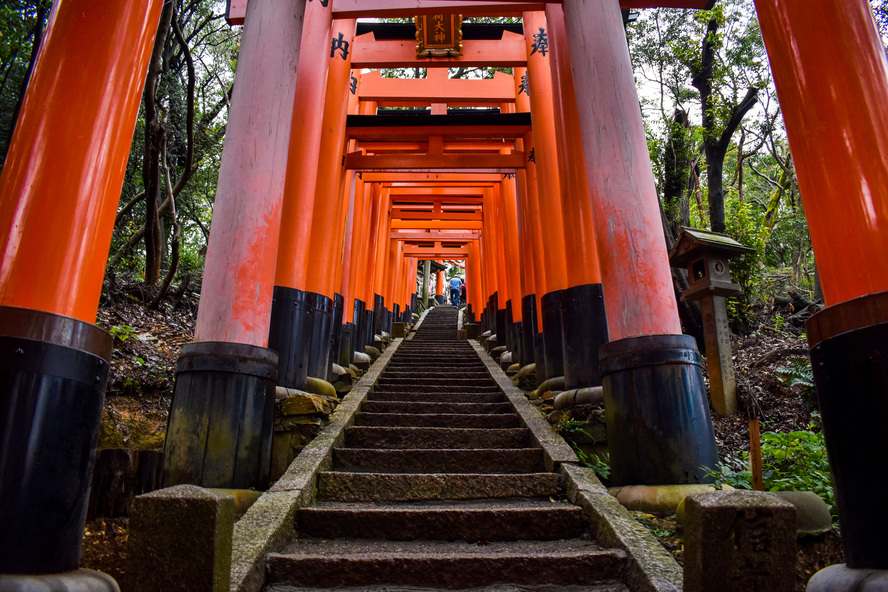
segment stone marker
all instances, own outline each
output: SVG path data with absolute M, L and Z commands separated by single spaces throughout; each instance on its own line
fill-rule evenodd
M 127 578 L 125 589 L 132 592 L 227 592 L 229 588 L 233 533 L 235 513 L 232 496 L 190 485 L 179 485 L 135 497 L 130 512 L 130 526 L 126 572 Z
M 792 505 L 769 493 L 733 490 L 694 494 L 685 499 L 685 537 L 684 592 L 792 592 L 795 588 L 796 558 L 797 551 L 795 510 Z
M 401 322 L 392 322 L 392 338 L 402 338 L 406 336 L 405 323 Z

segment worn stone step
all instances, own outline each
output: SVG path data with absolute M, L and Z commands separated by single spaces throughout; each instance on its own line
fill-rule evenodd
M 441 592 L 445 590 L 449 592 L 630 592 L 629 588 L 617 581 L 607 581 L 594 584 L 584 585 L 551 585 L 545 584 L 533 585 L 494 584 L 489 586 L 455 589 L 436 587 L 403 586 L 386 584 L 375 586 L 343 587 L 326 587 L 322 588 L 281 585 L 273 585 L 262 588 L 266 592 Z
M 579 507 L 564 503 L 544 500 L 485 500 L 412 503 L 357 503 L 327 502 L 299 510 L 296 519 L 299 534 L 322 538 L 361 538 L 395 540 L 495 541 L 568 539 L 582 536 L 584 529 L 583 512 Z
M 464 378 L 448 377 L 443 379 L 435 380 L 429 377 L 390 378 L 384 375 L 378 379 L 375 389 L 381 389 L 385 387 L 396 387 L 415 388 L 434 391 L 440 389 L 445 389 L 449 390 L 460 389 L 467 387 L 496 387 L 494 382 L 489 376 L 476 378 Z
M 440 393 L 420 392 L 415 391 L 394 391 L 370 392 L 369 397 L 370 401 L 428 402 L 451 403 L 499 403 L 507 400 L 501 392 L 484 392 L 480 393 L 474 392 Z
M 519 427 L 517 416 L 513 413 L 499 414 L 456 414 L 452 413 L 438 414 L 373 413 L 362 412 L 356 415 L 356 426 L 419 427 L 486 428 L 512 428 Z
M 490 380 L 490 376 L 483 365 L 475 364 L 468 366 L 450 366 L 443 362 L 439 364 L 431 365 L 418 364 L 416 365 L 408 365 L 400 363 L 395 364 L 391 363 L 386 367 L 385 374 L 406 375 L 409 377 L 415 377 L 421 375 L 425 375 L 440 376 L 444 377 L 466 375 L 467 373 L 470 377 L 479 376 L 485 376 Z
M 346 429 L 345 442 L 347 447 L 368 448 L 382 448 L 397 449 L 414 448 L 427 449 L 431 448 L 448 449 L 485 448 L 525 448 L 531 443 L 530 430 L 523 428 L 490 429 L 479 428 L 423 427 L 391 427 L 369 426 L 353 426 Z
M 428 413 L 437 414 L 445 413 L 476 414 L 497 414 L 514 412 L 511 404 L 507 402 L 493 403 L 425 402 L 395 401 L 387 401 L 367 400 L 361 407 L 361 412 L 374 413 L 395 413 L 418 414 Z
M 558 475 L 550 473 L 511 474 L 445 473 L 411 474 L 387 473 L 360 473 L 335 471 L 318 473 L 318 498 L 323 501 L 409 501 L 443 499 L 465 499 L 554 496 L 559 494 Z
M 472 367 L 480 369 L 484 368 L 483 364 L 476 355 L 461 357 L 448 354 L 443 356 L 423 354 L 419 353 L 402 354 L 399 352 L 391 359 L 387 368 L 392 368 L 401 365 L 408 366 L 423 367 L 429 369 L 450 369 L 462 367 Z
M 467 379 L 481 379 L 492 380 L 489 373 L 483 370 L 448 370 L 440 369 L 419 371 L 415 370 L 404 371 L 400 369 L 390 370 L 388 367 L 382 376 L 386 379 L 397 379 L 401 380 L 408 379 L 415 380 L 420 377 L 423 380 L 446 379 L 452 378 Z
M 462 386 L 436 385 L 429 385 L 416 381 L 420 384 L 408 385 L 383 385 L 375 386 L 373 391 L 374 393 L 389 392 L 407 392 L 438 393 L 442 394 L 451 393 L 500 393 L 499 387 L 494 384 L 486 385 Z
M 334 452 L 334 467 L 339 470 L 356 472 L 405 473 L 530 473 L 544 471 L 542 451 L 537 448 L 490 449 L 380 449 L 336 448 Z
M 507 583 L 514 585 L 581 585 L 618 580 L 625 567 L 626 557 L 624 551 L 602 548 L 591 542 L 582 540 L 497 542 L 481 545 L 462 542 L 410 542 L 299 539 L 283 554 L 270 554 L 267 561 L 267 583 L 272 586 L 281 584 L 316 587 L 386 585 L 438 587 L 450 590 Z

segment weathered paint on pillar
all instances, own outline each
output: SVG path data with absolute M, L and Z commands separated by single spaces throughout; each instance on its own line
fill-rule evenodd
M 92 2 L 88 0 L 63 0 L 54 5 L 47 30 L 23 103 L 0 180 L 0 306 L 21 307 L 68 316 L 90 323 L 95 321 L 110 242 L 146 70 L 155 37 L 162 3 L 157 0 L 140 0 L 122 3 Z
M 869 294 L 888 291 L 888 106 L 888 62 L 868 4 L 865 0 L 828 0 L 812 3 L 777 2 L 773 0 L 756 0 L 756 6 L 775 81 L 792 153 L 826 304 L 831 305 Z
M 681 333 L 656 191 L 618 0 L 565 0 L 563 4 L 567 37 L 570 45 L 576 102 L 578 108 L 589 189 L 594 199 L 592 205 L 608 319 L 609 334 L 612 340 L 644 335 Z
M 290 141 L 278 257 L 274 285 L 305 291 L 309 275 L 313 269 L 309 256 L 308 244 L 313 222 L 325 97 L 327 69 L 329 60 L 332 18 L 332 7 L 318 1 L 310 1 L 305 4 L 305 12 L 302 41 L 298 61 L 298 71 L 292 115 L 292 132 Z
M 217 341 L 241 343 L 264 347 L 268 340 L 270 316 L 293 107 L 293 95 L 296 84 L 296 69 L 302 32 L 303 0 L 286 7 L 260 0 L 249 5 L 239 52 L 238 64 L 218 181 L 213 222 L 208 246 L 202 293 L 195 333 L 195 341 Z

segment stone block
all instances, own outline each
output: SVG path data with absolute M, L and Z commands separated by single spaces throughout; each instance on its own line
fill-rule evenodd
M 461 330 L 457 330 L 457 340 L 463 341 L 467 339 L 467 333 L 465 329 L 459 329 Z
M 478 339 L 481 335 L 481 328 L 480 324 L 476 323 L 468 323 L 464 325 L 464 329 L 466 332 L 466 339 Z
M 117 582 L 106 574 L 97 571 L 85 569 L 74 571 L 50 574 L 30 575 L 8 575 L 0 574 L 0 592 L 120 592 Z
M 154 592 L 161 589 L 167 592 L 225 592 L 229 591 L 233 533 L 235 514 L 234 501 L 231 496 L 191 485 L 179 485 L 135 497 L 131 509 L 126 589 L 133 592 Z
M 405 323 L 401 322 L 392 322 L 392 338 L 402 338 L 406 336 L 406 328 Z
M 309 393 L 296 391 L 281 402 L 281 414 L 284 416 L 309 415 L 329 415 L 332 411 L 331 405 L 322 397 Z
M 684 592 L 745 592 L 751 590 L 774 592 L 792 592 L 795 588 L 796 555 L 797 551 L 795 510 L 792 505 L 769 493 L 734 490 L 689 495 L 685 501 L 685 541 Z

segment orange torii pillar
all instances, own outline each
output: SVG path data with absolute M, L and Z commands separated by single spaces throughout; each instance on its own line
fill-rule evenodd
M 436 273 L 436 279 L 435 300 L 437 304 L 441 305 L 445 303 L 444 291 L 445 275 L 445 270 L 441 270 Z M 438 263 L 443 264 L 443 260 Z
M 352 219 L 350 245 L 347 249 L 348 255 L 343 273 L 349 276 L 348 288 L 345 292 L 345 317 L 351 319 L 350 324 L 351 339 L 349 355 L 349 362 L 354 361 L 354 352 L 363 350 L 363 345 L 357 345 L 361 339 L 360 329 L 365 306 L 362 298 L 367 271 L 366 260 L 366 251 L 370 233 L 370 215 L 374 184 L 363 182 L 363 175 L 358 174 L 356 182 L 355 203 L 349 215 Z
M 308 259 L 311 269 L 305 278 L 305 291 L 310 294 L 319 294 L 325 297 L 323 307 L 314 307 L 311 339 L 308 345 L 310 351 L 308 375 L 325 380 L 329 378 L 333 344 L 339 341 L 333 337 L 334 329 L 338 338 L 343 312 L 343 300 L 336 282 L 337 270 L 341 270 L 341 260 L 344 206 L 346 202 L 342 187 L 345 175 L 344 156 L 346 117 L 351 96 L 351 49 L 356 23 L 354 18 L 334 21 L 330 47 L 318 168 L 310 238 L 305 245 L 309 252 Z
M 825 0 L 814 3 L 776 2 L 772 0 L 755 1 L 781 104 L 827 307 L 810 318 L 806 325 L 814 376 L 832 472 L 847 566 L 834 566 L 814 577 L 807 590 L 856 590 L 888 581 L 888 546 L 885 539 L 888 516 L 872 509 L 882 506 L 888 478 L 879 465 L 874 471 L 872 462 L 888 453 L 888 289 L 888 61 L 866 0 Z
M 604 305 L 604 298 L 588 186 L 584 169 L 583 148 L 570 64 L 569 46 L 565 35 L 563 10 L 559 4 L 547 4 L 546 9 L 549 36 L 553 59 L 552 79 L 556 117 L 556 134 L 559 150 L 559 168 L 563 187 L 561 204 L 564 224 L 564 241 L 571 263 L 568 269 L 568 287 L 562 294 L 561 302 L 563 355 L 565 388 L 570 389 L 601 385 L 598 351 L 608 340 L 607 322 Z
M 702 373 L 702 362 L 693 338 L 681 334 L 653 175 L 618 0 L 564 0 L 563 6 L 590 193 L 611 342 L 600 348 L 600 364 L 607 414 L 608 439 L 614 484 L 663 484 L 707 481 L 704 468 L 719 462 Z
M 351 328 L 348 324 L 345 305 L 349 280 L 345 271 L 353 219 L 356 186 L 359 180 L 358 175 L 355 171 L 346 171 L 342 159 L 340 159 L 340 183 L 339 190 L 341 194 L 336 215 L 341 232 L 333 236 L 335 243 L 333 285 L 334 297 L 333 328 L 330 352 L 330 361 L 341 366 L 343 355 L 347 360 L 343 367 L 347 368 L 352 359 L 351 338 Z M 351 71 L 348 77 L 348 92 L 345 109 L 347 114 L 357 113 L 359 107 L 358 90 L 361 78 L 361 72 Z M 356 142 L 352 139 L 345 144 L 345 116 L 338 125 L 342 126 L 341 140 L 345 146 L 345 153 L 351 152 Z M 333 127 L 328 131 L 333 136 Z
M 288 7 L 267 0 L 251 1 L 247 12 L 217 190 L 214 218 L 209 243 L 194 343 L 182 347 L 165 446 L 165 484 L 189 483 L 212 487 L 265 489 L 269 479 L 274 395 L 278 357 L 267 345 L 290 133 L 296 75 L 292 66 L 298 57 L 304 10 L 302 1 Z
M 476 240 L 470 242 L 468 246 L 469 255 L 465 261 L 465 272 L 467 284 L 467 303 L 474 306 L 483 301 L 482 294 L 482 289 L 480 251 L 480 241 Z M 469 321 L 475 323 L 474 318 L 470 318 Z
M 372 306 L 368 307 L 368 303 L 372 303 L 374 282 L 376 270 L 376 243 L 379 234 L 380 216 L 385 215 L 384 192 L 382 186 L 378 183 L 373 183 L 369 194 L 367 222 L 367 232 L 364 242 L 361 246 L 361 256 L 358 270 L 360 281 L 359 288 L 356 292 L 356 297 L 354 313 L 355 317 L 357 339 L 355 343 L 355 352 L 364 353 L 364 347 L 372 342 L 373 320 L 373 313 Z
M 548 246 L 543 240 L 543 231 L 539 207 L 538 185 L 535 162 L 528 160 L 523 169 L 518 170 L 519 205 L 522 278 L 522 337 L 524 358 L 523 363 L 539 363 L 540 369 L 537 373 L 537 380 L 541 383 L 544 370 L 544 361 L 542 335 L 539 330 L 542 325 L 540 308 L 537 301 L 537 294 L 545 293 L 545 261 L 543 253 Z M 530 112 L 530 103 L 526 68 L 514 68 L 514 74 L 516 89 L 516 112 Z M 528 154 L 534 151 L 532 133 L 526 133 L 523 138 L 516 140 L 516 148 Z
M 0 426 L 3 436 L 0 463 L 0 574 L 43 574 L 78 570 L 96 444 L 112 350 L 112 338 L 94 325 L 120 191 L 162 3 L 156 0 L 139 0 L 123 3 L 97 3 L 90 0 L 63 0 L 56 3 L 23 103 L 0 182 L 0 344 L 3 353 L 0 374 Z M 91 575 L 79 574 L 86 585 Z
M 512 354 L 511 358 L 513 363 L 524 364 L 523 339 L 522 340 L 523 320 L 521 298 L 520 248 L 518 210 L 517 184 L 515 178 L 506 176 L 500 183 L 500 217 L 502 224 L 502 242 L 504 254 L 504 282 L 508 287 L 508 299 L 506 303 L 506 319 L 509 350 Z
M 373 313 L 368 345 L 373 345 L 375 335 L 380 334 L 382 330 L 382 323 L 385 313 L 385 294 L 388 280 L 389 254 L 391 239 L 391 217 L 389 213 L 391 205 L 390 188 L 386 187 L 383 189 L 377 236 L 375 246 L 375 255 L 373 264 L 375 269 L 372 295 L 373 299 Z
M 503 345 L 505 341 L 504 334 L 499 333 L 498 321 L 500 317 L 499 312 L 499 276 L 501 272 L 497 247 L 499 236 L 497 225 L 496 203 L 493 192 L 490 188 L 485 188 L 483 195 L 482 247 L 481 252 L 483 261 L 484 283 L 484 289 L 487 303 L 482 318 L 485 328 L 495 334 L 497 338 L 488 340 L 491 345 L 495 343 L 497 347 Z
M 306 2 L 301 52 L 299 56 L 289 153 L 269 338 L 269 346 L 280 354 L 278 384 L 283 387 L 303 389 L 309 376 L 326 380 L 329 369 L 328 361 L 329 341 L 321 348 L 324 335 L 328 338 L 332 327 L 332 296 L 323 292 L 330 270 L 319 266 L 311 258 L 311 242 L 316 235 L 315 225 L 328 226 L 331 220 L 315 214 L 315 208 L 322 208 L 317 190 L 318 168 L 320 162 L 321 138 L 326 104 L 326 79 L 328 67 L 338 59 L 339 52 L 333 51 L 335 36 L 331 36 L 332 8 L 319 2 Z M 323 158 L 340 158 L 332 154 L 325 154 Z
M 336 270 L 334 284 L 341 297 L 340 309 L 337 322 L 334 301 L 334 327 L 333 346 L 331 350 L 331 359 L 341 365 L 343 356 L 348 360 L 343 366 L 347 368 L 352 359 L 351 339 L 352 335 L 352 326 L 347 319 L 351 317 L 350 277 L 348 273 L 352 232 L 354 219 L 353 214 L 358 187 L 363 185 L 362 176 L 355 171 L 343 171 L 341 191 L 343 195 L 340 205 L 339 213 L 342 235 L 338 249 Z M 347 114 L 358 113 L 360 106 L 358 91 L 362 77 L 361 72 L 352 70 L 349 78 L 348 87 Z M 349 140 L 345 147 L 346 154 L 353 151 L 356 144 L 356 140 Z
M 489 214 L 491 232 L 488 244 L 491 248 L 493 267 L 496 273 L 496 290 L 494 294 L 495 307 L 492 312 L 497 334 L 497 346 L 505 347 L 508 352 L 510 348 L 510 327 L 508 323 L 508 315 L 507 304 L 510 298 L 509 287 L 506 276 L 503 212 L 502 205 L 501 185 L 497 184 L 486 190 L 490 197 L 489 205 L 485 203 L 485 209 Z
M 555 116 L 551 77 L 551 53 L 548 42 L 547 25 L 543 11 L 523 12 L 526 47 L 528 52 L 527 77 L 527 93 L 530 99 L 533 122 L 533 157 L 537 172 L 539 207 L 543 234 L 546 238 L 546 247 L 544 252 L 545 270 L 545 286 L 540 301 L 542 324 L 543 359 L 537 358 L 537 381 L 563 376 L 562 330 L 560 309 L 563 290 L 569 287 L 561 206 L 562 184 L 559 174 L 557 138 L 555 134 Z
M 347 211 L 343 244 L 341 279 L 341 292 L 343 296 L 343 322 L 341 330 L 338 363 L 346 368 L 353 362 L 354 346 L 356 334 L 356 326 L 354 320 L 355 295 L 357 280 L 356 275 L 359 252 L 358 244 L 366 234 L 366 204 L 369 187 L 365 187 L 362 174 L 352 173 L 349 202 Z

